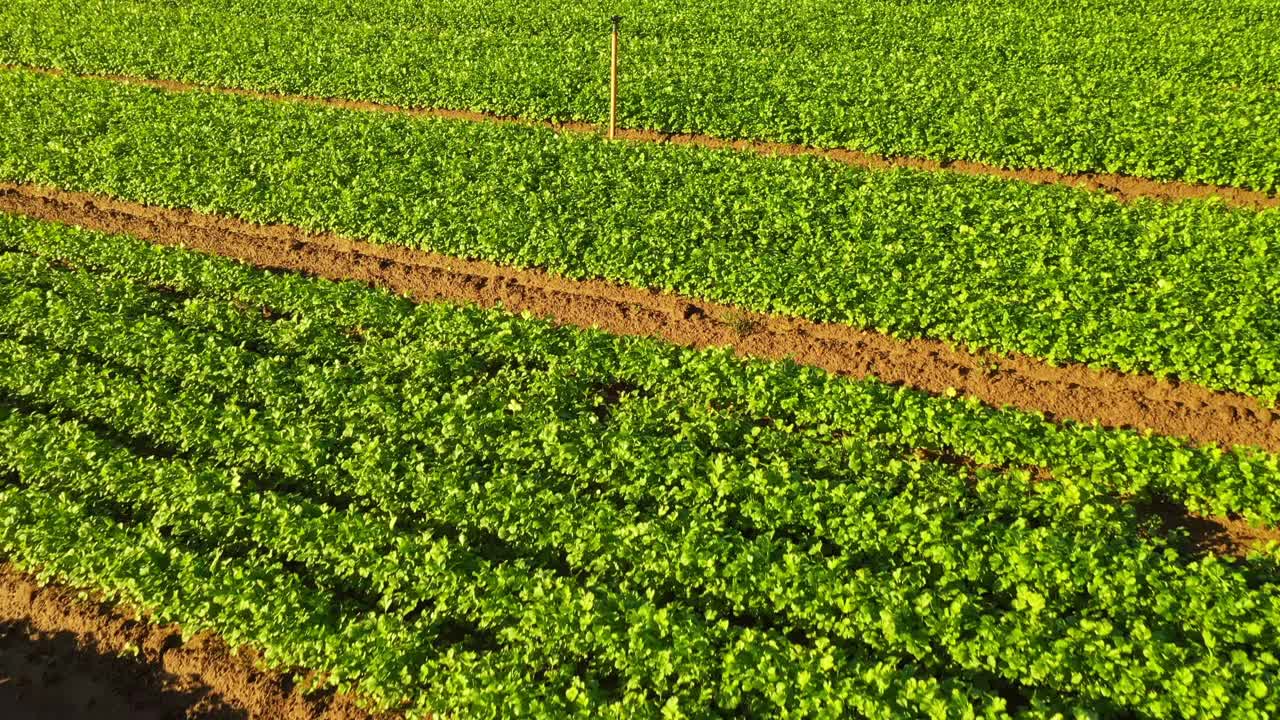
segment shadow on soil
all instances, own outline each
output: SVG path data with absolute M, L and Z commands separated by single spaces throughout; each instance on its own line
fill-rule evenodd
M 188 678 L 178 678 L 139 656 L 105 654 L 84 646 L 73 632 L 39 633 L 25 621 L 0 622 L 0 717 L 10 720 L 173 720 L 193 718 L 204 720 L 246 720 L 249 716 L 244 710 L 229 706 L 211 690 Z
M 1190 557 L 1197 558 L 1210 554 L 1240 558 L 1247 556 L 1252 550 L 1270 541 L 1280 541 L 1280 529 L 1252 527 L 1248 522 L 1240 518 L 1217 518 L 1200 516 L 1189 512 L 1184 505 L 1161 500 L 1138 503 L 1134 507 L 1140 520 L 1155 520 L 1157 531 L 1178 537 L 1180 549 Z

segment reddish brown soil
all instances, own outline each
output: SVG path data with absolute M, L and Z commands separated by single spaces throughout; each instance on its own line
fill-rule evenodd
M 622 128 L 616 136 L 625 141 L 726 148 L 766 155 L 796 156 L 801 155 L 821 157 L 844 164 L 873 169 L 908 168 L 1004 178 L 1039 184 L 1060 184 L 1104 192 L 1126 202 L 1141 198 L 1169 201 L 1192 199 L 1219 198 L 1228 205 L 1259 209 L 1280 207 L 1280 197 L 1249 189 L 1176 181 L 1165 181 L 1108 173 L 1064 173 L 1052 170 L 1031 168 L 1008 168 L 965 160 L 941 161 L 915 157 L 885 156 L 844 149 L 825 149 L 797 144 L 727 139 L 698 134 L 677 134 L 651 130 Z M 224 93 L 259 99 L 317 105 L 361 111 L 399 113 L 415 116 L 541 126 L 561 132 L 602 134 L 606 128 L 596 124 L 575 122 L 561 123 L 535 121 L 475 111 L 427 108 L 413 108 L 367 101 L 265 92 L 232 87 L 208 86 L 169 80 L 111 74 L 71 73 L 53 68 L 0 64 L 0 69 L 18 69 L 52 75 L 65 75 L 106 80 L 179 92 L 195 91 Z
M 184 642 L 177 626 L 152 624 L 117 606 L 79 598 L 75 592 L 56 585 L 41 587 L 31 576 L 0 564 L 0 716 L 9 720 L 233 720 L 374 720 L 374 716 L 360 709 L 352 698 L 327 691 L 304 692 L 289 677 L 257 668 L 252 652 L 232 652 L 219 638 L 205 633 Z
M 354 280 L 389 289 L 420 301 L 443 300 L 526 311 L 566 324 L 599 328 L 615 334 L 652 336 L 690 347 L 731 346 L 740 354 L 775 359 L 789 358 L 839 374 L 880 379 L 937 394 L 952 392 L 974 396 L 991 405 L 1045 412 L 1048 417 L 1143 429 L 1186 438 L 1198 444 L 1249 445 L 1280 452 L 1280 413 L 1246 396 L 1211 391 L 1195 385 L 1079 366 L 1053 367 L 1031 357 L 964 351 L 933 340 L 904 340 L 847 326 L 751 312 L 694 298 L 594 281 L 573 281 L 536 270 L 521 270 L 397 247 L 381 246 L 281 225 L 261 226 L 226 217 L 146 206 L 100 196 L 0 182 L 0 210 L 104 231 L 130 234 L 147 240 L 241 259 L 258 266 L 304 272 L 335 280 Z

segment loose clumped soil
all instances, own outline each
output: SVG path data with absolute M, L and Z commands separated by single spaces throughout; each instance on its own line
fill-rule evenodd
M 152 624 L 121 608 L 84 598 L 60 585 L 41 586 L 34 578 L 6 564 L 0 564 L 0 717 L 10 720 L 376 720 L 387 716 L 376 716 L 362 710 L 351 697 L 323 690 L 306 693 L 288 676 L 260 670 L 251 651 L 233 652 L 216 635 L 201 634 L 184 641 L 177 626 Z
M 1280 413 L 1249 397 L 1148 376 L 1093 369 L 1081 365 L 1051 366 L 1032 357 L 963 351 L 936 340 L 904 340 L 847 326 L 751 312 L 690 297 L 616 285 L 602 281 L 574 281 L 536 270 L 522 270 L 399 247 L 381 246 L 282 225 L 260 226 L 228 217 L 141 205 L 100 196 L 0 182 L 0 211 L 60 222 L 236 258 L 261 267 L 303 272 L 335 280 L 354 280 L 386 288 L 419 301 L 441 300 L 526 311 L 566 324 L 599 328 L 615 334 L 650 336 L 690 347 L 731 346 L 741 355 L 794 361 L 852 377 L 871 377 L 937 394 L 954 392 L 975 397 L 990 405 L 1044 412 L 1050 418 L 1153 431 L 1189 439 L 1196 444 L 1247 445 L 1280 452 Z
M 724 148 L 767 155 L 822 157 L 842 164 L 873 169 L 908 168 L 995 177 L 1039 184 L 1059 184 L 1104 192 L 1124 202 L 1145 198 L 1166 201 L 1217 198 L 1229 205 L 1257 209 L 1280 207 L 1280 197 L 1249 189 L 1176 181 L 1165 181 L 1108 173 L 1064 173 L 1048 169 L 1026 168 L 1006 168 L 984 163 L 963 160 L 941 161 L 915 157 L 884 156 L 843 149 L 825 149 L 797 144 L 719 138 L 705 135 L 668 133 L 650 130 L 620 128 L 616 136 L 624 141 Z M 459 120 L 542 126 L 561 132 L 601 135 L 605 129 L 596 124 L 575 122 L 540 122 L 475 111 L 428 108 L 409 108 L 377 102 L 256 91 L 230 87 L 207 86 L 171 80 L 112 74 L 71 73 L 55 68 L 6 64 L 0 64 L 0 69 L 19 69 L 51 75 L 66 75 L 131 84 L 178 92 L 196 91 L 228 93 L 257 99 L 318 105 L 359 111 L 384 112 Z

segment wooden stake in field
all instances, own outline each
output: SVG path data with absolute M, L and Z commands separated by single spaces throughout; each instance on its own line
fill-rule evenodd
M 616 134 L 618 96 L 618 71 L 619 49 L 619 29 L 621 17 L 616 15 L 612 18 L 611 53 L 610 80 L 610 105 L 608 135 L 608 139 L 613 140 Z

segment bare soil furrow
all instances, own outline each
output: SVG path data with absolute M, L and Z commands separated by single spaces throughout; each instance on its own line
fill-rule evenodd
M 1042 168 L 1009 168 L 967 160 L 942 161 L 918 157 L 886 156 L 845 149 L 828 149 L 798 144 L 722 138 L 698 134 L 670 133 L 646 129 L 620 128 L 616 136 L 623 141 L 722 148 L 765 155 L 820 157 L 847 165 L 872 169 L 907 168 L 994 177 L 1038 184 L 1057 184 L 1104 192 L 1124 202 L 1144 198 L 1168 202 L 1190 199 L 1217 198 L 1231 206 L 1256 209 L 1280 208 L 1280 196 L 1250 189 L 1168 180 L 1157 180 L 1113 173 L 1066 173 Z M 202 85 L 172 80 L 110 74 L 74 73 L 54 68 L 0 64 L 0 69 L 23 70 L 57 76 L 64 75 L 117 82 L 178 92 L 216 92 L 266 100 L 314 105 L 360 111 L 397 113 L 413 116 L 546 127 L 559 132 L 602 135 L 606 130 L 601 125 L 581 122 L 546 122 L 467 110 L 407 107 L 377 102 L 258 91 L 232 87 Z
M 173 720 L 178 718 L 208 720 L 374 720 L 375 716 L 361 709 L 352 698 L 323 688 L 307 694 L 291 677 L 262 669 L 254 652 L 244 649 L 235 652 L 218 636 L 203 632 L 184 640 L 178 626 L 156 624 L 123 607 L 81 597 L 79 593 L 58 584 L 43 586 L 33 577 L 8 565 L 0 565 L 0 717 L 24 720 L 63 720 L 67 718 L 94 718 L 98 720 Z
M 419 301 L 441 300 L 529 312 L 564 324 L 599 328 L 615 334 L 650 336 L 689 347 L 730 346 L 741 355 L 794 361 L 844 375 L 879 379 L 936 394 L 956 393 L 975 397 L 992 406 L 1042 412 L 1050 418 L 1148 430 L 1189 439 L 1196 444 L 1249 445 L 1280 452 L 1280 413 L 1246 396 L 1149 376 L 1094 369 L 1081 365 L 1053 366 L 1029 356 L 966 351 L 932 339 L 905 340 L 848 326 L 753 312 L 696 298 L 612 284 L 601 280 L 575 281 L 537 270 L 523 270 L 399 247 L 378 245 L 283 225 L 257 225 L 229 217 L 142 205 L 101 196 L 28 185 L 0 183 L 0 210 L 115 233 L 127 233 L 159 244 L 177 245 L 242 260 L 261 267 L 296 271 L 336 280 L 353 280 L 385 288 Z

